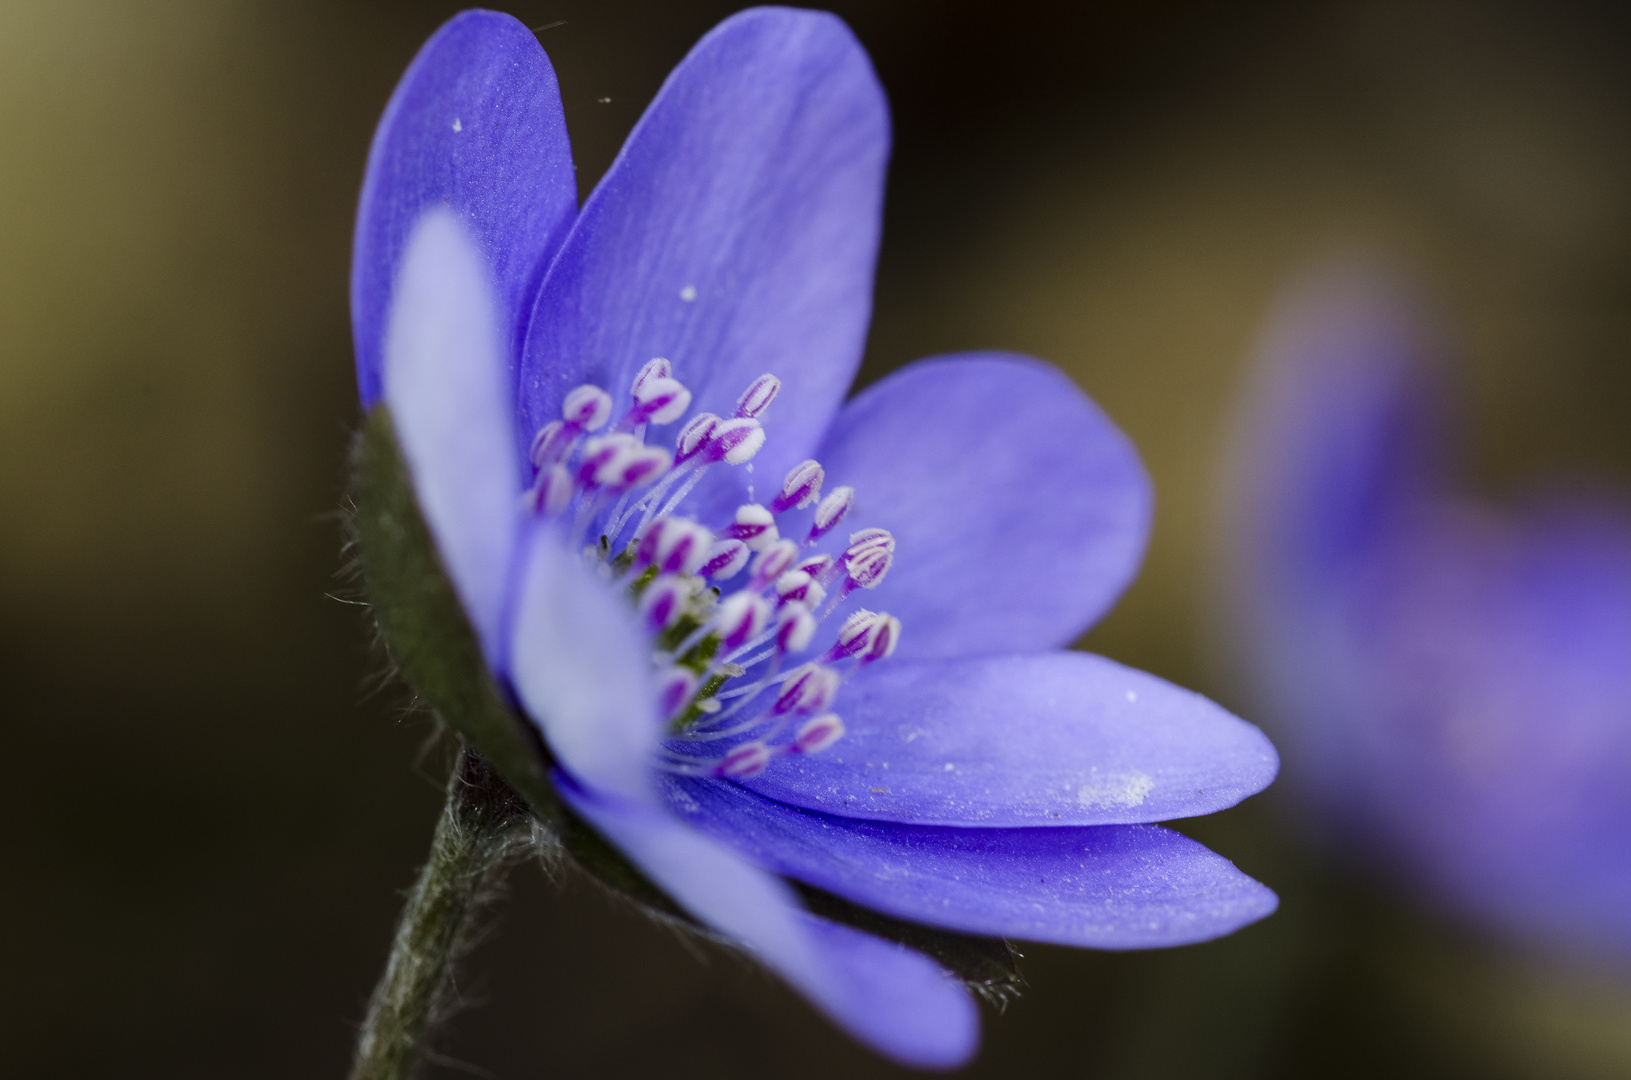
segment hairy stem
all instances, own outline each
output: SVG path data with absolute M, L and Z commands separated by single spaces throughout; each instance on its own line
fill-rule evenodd
M 444 997 L 478 906 L 511 860 L 531 848 L 531 819 L 525 804 L 478 754 L 466 746 L 448 783 L 447 799 L 433 836 L 430 854 L 410 894 L 397 930 L 384 974 L 376 988 L 360 1033 L 350 1080 L 406 1080 L 420 1063 L 426 1040 L 445 1009 Z

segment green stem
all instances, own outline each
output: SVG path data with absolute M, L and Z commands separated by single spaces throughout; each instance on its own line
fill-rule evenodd
M 440 1016 L 443 996 L 477 908 L 508 863 L 531 846 L 531 818 L 524 803 L 480 756 L 466 746 L 448 783 L 447 800 L 433 837 L 430 855 L 414 886 L 398 926 L 386 969 L 375 991 L 360 1034 L 350 1080 L 407 1080 L 419 1063 L 426 1039 Z

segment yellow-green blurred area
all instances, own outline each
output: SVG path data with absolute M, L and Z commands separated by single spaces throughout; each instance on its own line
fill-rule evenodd
M 379 661 L 341 568 L 339 508 L 355 407 L 346 294 L 351 218 L 370 133 L 398 74 L 453 4 L 291 0 L 5 0 L 0 9 L 0 696 L 7 777 L 0 789 L 0 1073 L 7 1076 L 340 1077 L 405 888 L 427 846 L 448 756 L 398 687 L 374 688 Z M 1034 353 L 1065 367 L 1135 439 L 1155 477 L 1159 514 L 1145 572 L 1088 646 L 1246 709 L 1209 639 L 1217 465 L 1254 338 L 1278 287 L 1329 256 L 1385 256 L 1412 273 L 1443 313 L 1466 359 L 1474 482 L 1495 494 L 1550 472 L 1588 473 L 1631 487 L 1631 38 L 1614 5 L 1563 3 L 873 2 L 837 4 L 871 52 L 894 105 L 897 138 L 866 378 L 932 352 L 992 346 Z M 1273 793 L 1185 828 L 1282 893 L 1281 913 L 1225 941 L 1171 952 L 1112 955 L 1026 947 L 1029 993 L 988 1024 L 976 1075 L 1117 1077 L 1631 1076 L 1631 974 L 1490 943 L 1390 883 L 1355 880 L 1305 840 L 1293 804 Z M 844 1040 L 771 979 L 711 948 L 699 954 L 569 875 L 557 885 L 527 866 L 459 983 L 466 1003 L 429 1073 L 439 1076 L 869 1077 L 895 1072 Z M 585 193 L 664 76 L 730 3 L 540 1 L 506 6 L 538 31 L 558 70 Z

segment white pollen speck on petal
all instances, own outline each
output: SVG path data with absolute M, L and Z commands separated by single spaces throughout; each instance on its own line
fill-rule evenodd
M 955 767 L 953 763 L 947 762 L 944 766 L 944 771 L 948 772 L 953 771 Z
M 1136 691 L 1128 690 L 1125 695 L 1127 702 L 1137 702 L 1137 696 Z
M 679 292 L 679 298 L 683 301 L 688 303 L 696 300 L 698 294 L 695 286 L 687 284 Z
M 1077 789 L 1077 802 L 1084 807 L 1135 807 L 1142 804 L 1154 787 L 1154 779 L 1143 772 L 1131 772 L 1100 777 L 1095 775 Z
M 455 118 L 452 123 L 452 130 L 456 133 L 462 132 L 462 124 L 460 118 Z

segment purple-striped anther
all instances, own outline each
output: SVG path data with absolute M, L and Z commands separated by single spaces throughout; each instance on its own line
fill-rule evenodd
M 689 575 L 697 573 L 707 562 L 713 545 L 713 535 L 696 521 L 682 518 L 664 518 L 654 522 L 641 538 L 636 553 L 637 559 L 641 564 L 655 565 L 661 573 Z
M 867 649 L 880 621 L 888 617 L 865 609 L 860 609 L 849 616 L 840 627 L 835 641 L 825 658 L 831 660 L 853 656 Z
M 716 767 L 716 774 L 721 777 L 743 779 L 752 777 L 764 772 L 774 755 L 770 747 L 762 741 L 752 741 L 738 746 L 729 751 Z
M 853 505 L 855 490 L 848 486 L 842 486 L 832 491 L 820 501 L 814 513 L 811 530 L 805 543 L 812 543 L 824 536 L 844 520 Z
M 781 539 L 757 556 L 749 588 L 761 588 L 791 569 L 798 556 L 799 550 L 798 545 L 789 540 Z
M 714 427 L 704 449 L 705 459 L 710 462 L 722 461 L 732 466 L 743 464 L 752 459 L 763 445 L 766 437 L 762 427 L 758 420 L 751 418 L 734 418 L 720 421 Z
M 657 357 L 650 360 L 636 374 L 631 385 L 631 393 L 637 400 L 642 389 L 652 380 L 671 378 L 673 374 L 672 366 L 666 358 Z
M 791 753 L 815 754 L 827 749 L 844 735 L 845 728 L 841 719 L 835 713 L 824 713 L 809 720 L 799 727 L 789 748 Z
M 579 433 L 561 420 L 552 421 L 540 428 L 531 445 L 529 452 L 529 459 L 535 468 L 541 469 L 564 458 Z
M 785 681 L 771 710 L 772 715 L 783 715 L 794 712 L 809 714 L 818 712 L 826 708 L 836 696 L 842 680 L 837 672 L 817 663 L 808 663 L 795 670 Z
M 865 650 L 860 653 L 859 661 L 862 665 L 885 659 L 892 655 L 899 642 L 901 627 L 900 619 L 887 615 L 880 615 L 874 627 Z
M 620 461 L 620 468 L 615 480 L 610 486 L 629 489 L 652 483 L 666 473 L 672 465 L 672 458 L 669 452 L 663 448 L 651 446 L 642 446 L 629 451 Z
M 817 622 L 810 608 L 803 602 L 791 602 L 781 607 L 778 614 L 778 627 L 775 642 L 777 655 L 786 655 L 804 651 L 809 645 L 817 628 Z
M 706 560 L 699 570 L 701 575 L 716 581 L 723 581 L 733 578 L 745 568 L 752 554 L 746 544 L 736 539 L 727 539 L 715 542 L 708 552 Z
M 584 384 L 570 391 L 563 400 L 562 413 L 565 424 L 579 431 L 593 431 L 605 425 L 610 419 L 613 407 L 612 397 L 600 388 L 591 384 Z
M 738 649 L 757 636 L 766 626 L 770 613 L 769 605 L 758 596 L 744 592 L 737 592 L 720 601 L 714 619 L 714 626 L 726 651 Z
M 696 674 L 687 669 L 678 667 L 670 667 L 658 676 L 658 694 L 660 715 L 666 719 L 674 716 L 689 702 L 698 684 L 699 680 Z
M 834 560 L 830 555 L 818 554 L 800 561 L 796 568 L 805 572 L 818 579 L 827 569 L 833 565 Z
M 794 466 L 786 476 L 781 491 L 772 504 L 773 512 L 780 513 L 793 509 L 801 509 L 817 499 L 824 479 L 824 470 L 817 460 L 809 459 Z
M 640 609 L 652 631 L 659 632 L 672 626 L 684 611 L 691 596 L 691 588 L 686 580 L 674 575 L 660 575 L 647 585 L 640 598 Z
M 775 590 L 781 603 L 796 602 L 803 603 L 811 607 L 818 607 L 825 597 L 825 591 L 808 572 L 796 569 L 787 571 L 776 579 Z
M 851 536 L 851 542 L 843 554 L 843 563 L 850 580 L 859 587 L 869 589 L 874 588 L 882 582 L 892 564 L 895 542 L 893 536 L 886 530 L 874 528 L 859 531 Z
M 745 504 L 737 508 L 734 523 L 724 531 L 727 536 L 741 540 L 751 549 L 757 552 L 764 552 L 777 542 L 779 536 L 774 516 L 768 509 L 758 504 Z
M 555 463 L 541 470 L 532 489 L 524 496 L 524 506 L 528 511 L 545 516 L 554 516 L 564 510 L 577 490 L 571 475 L 563 464 Z
M 633 393 L 635 405 L 633 414 L 637 421 L 660 425 L 667 424 L 679 419 L 689 409 L 692 398 L 690 390 L 673 378 L 659 377 L 645 380 Z
M 680 431 L 676 439 L 675 460 L 679 465 L 690 460 L 708 448 L 716 430 L 722 421 L 720 417 L 712 413 L 701 413 L 689 420 Z
M 781 381 L 775 375 L 767 373 L 756 378 L 738 399 L 734 417 L 757 417 L 771 404 L 779 393 L 781 388 Z

